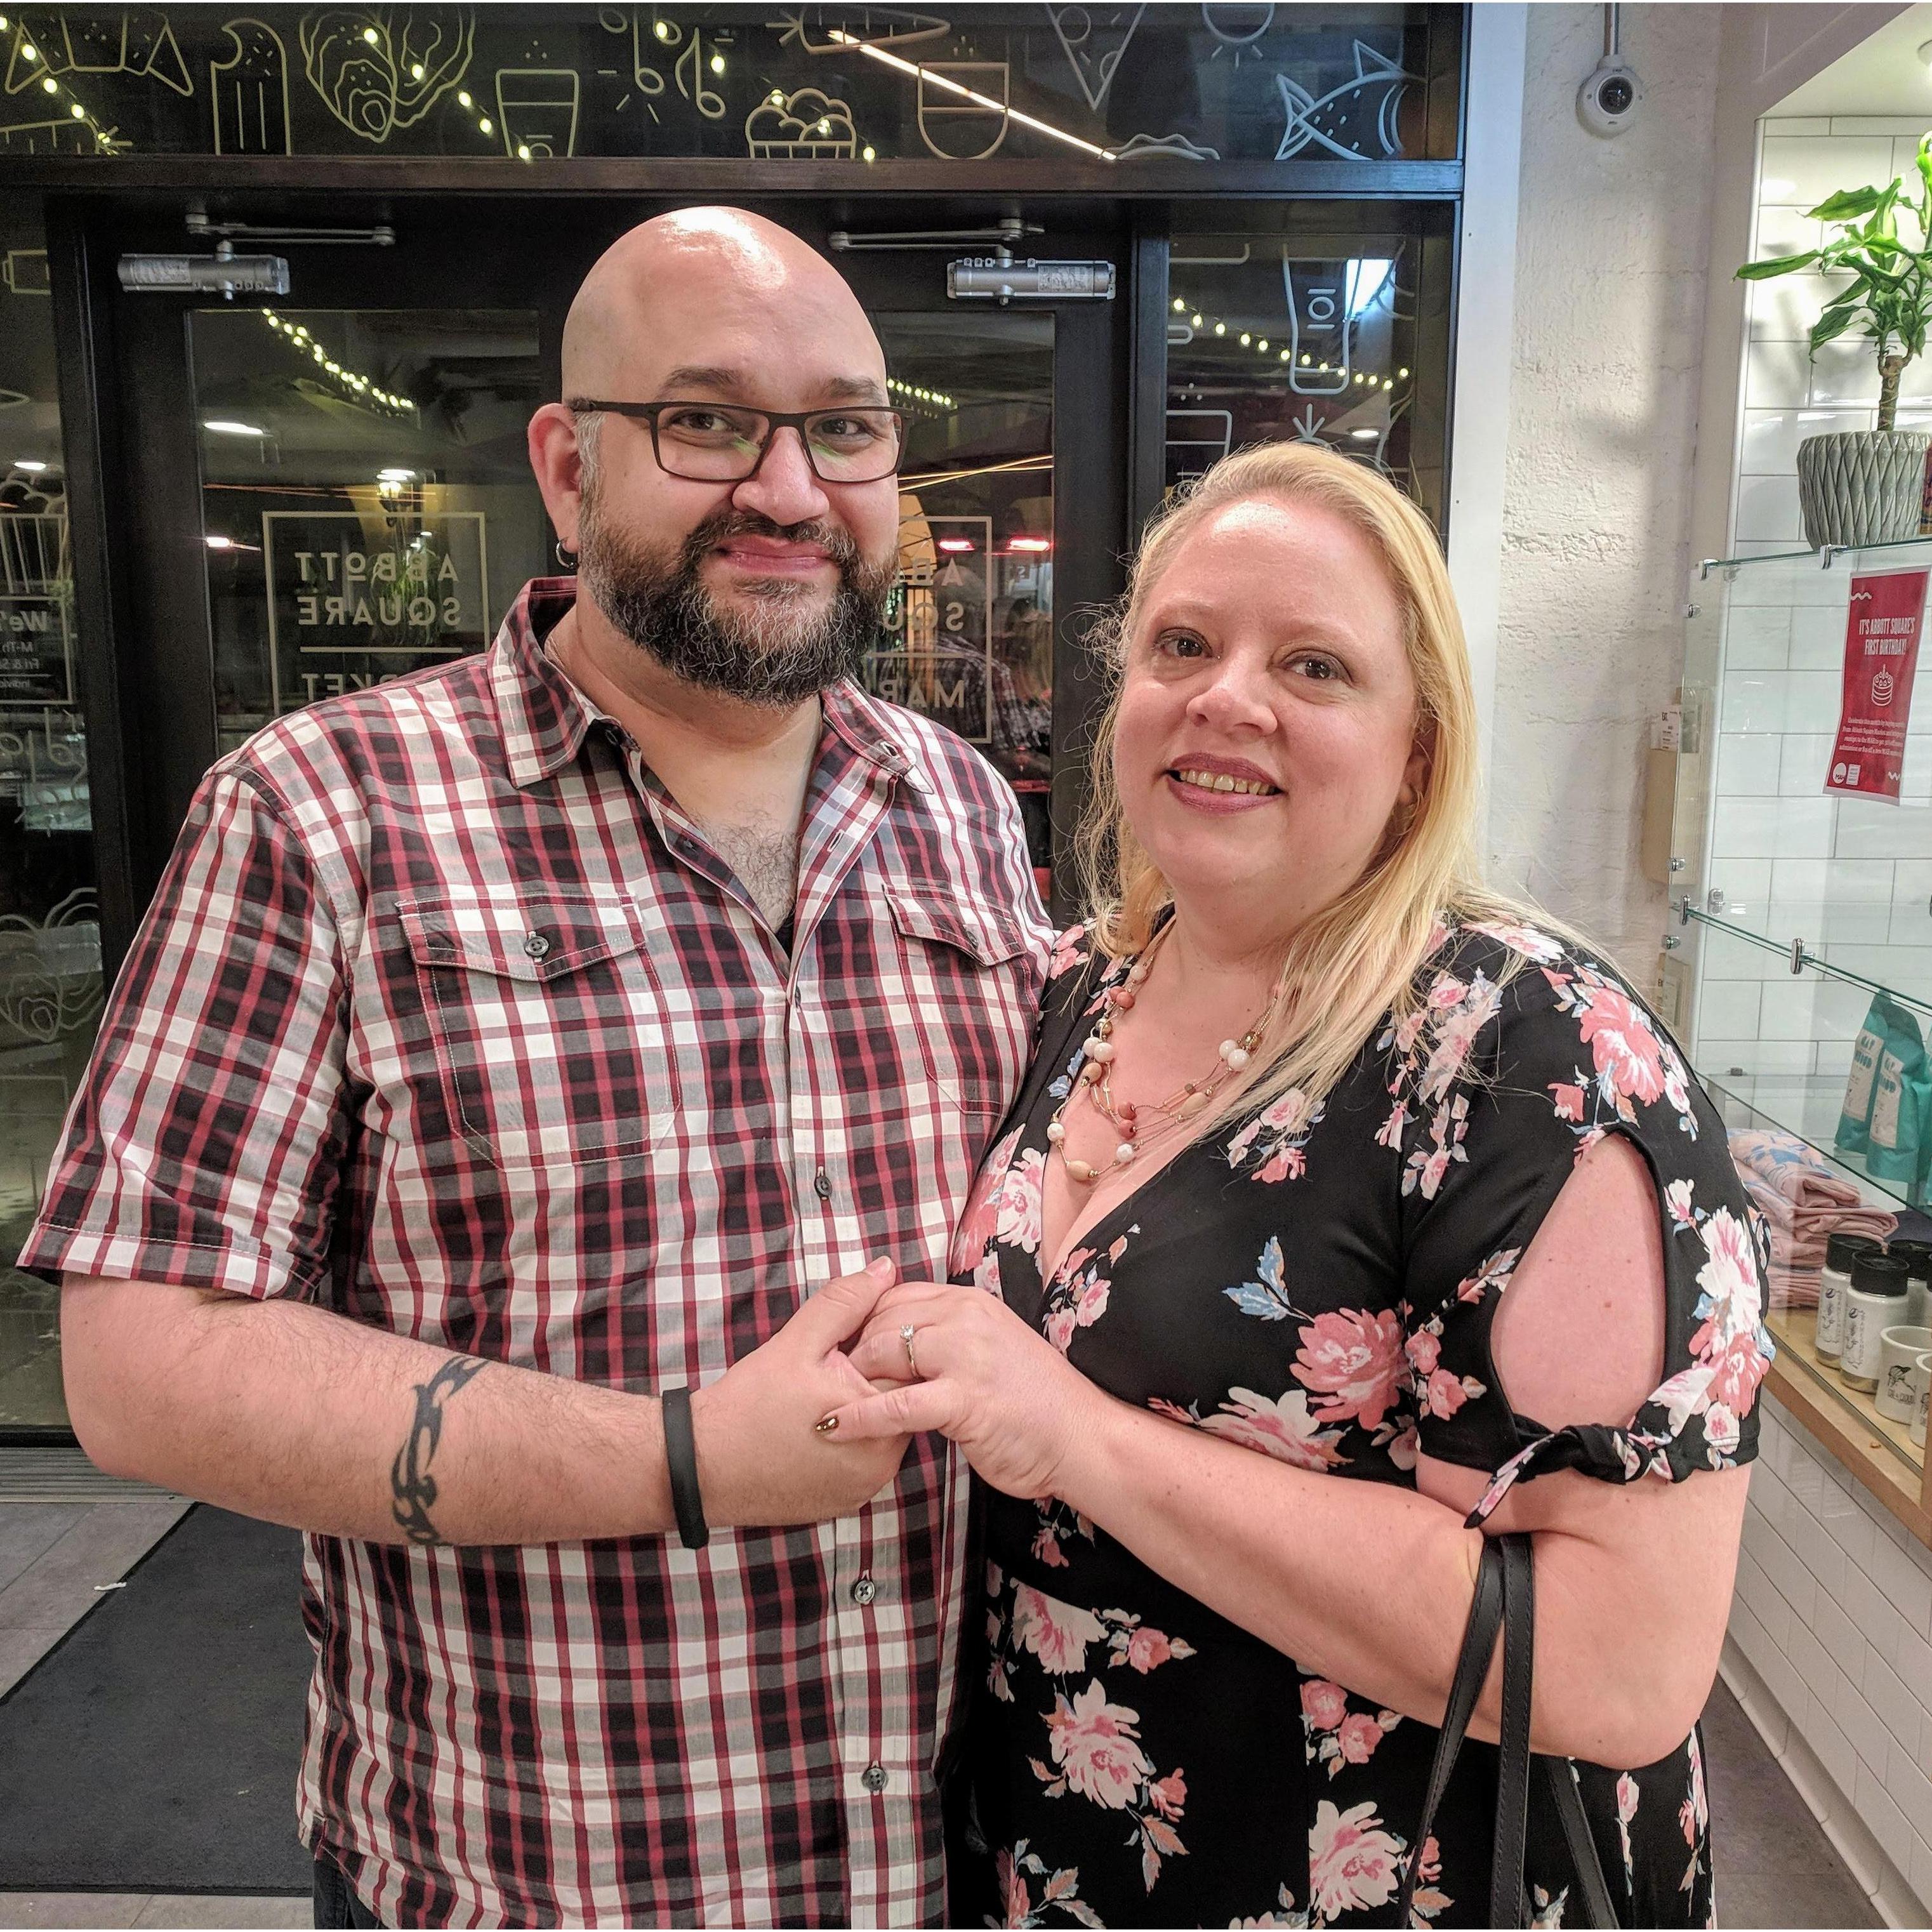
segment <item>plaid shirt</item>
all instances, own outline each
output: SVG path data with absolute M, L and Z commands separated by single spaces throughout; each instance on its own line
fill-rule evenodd
M 889 1252 L 908 1273 L 944 1280 L 950 1231 L 1026 1062 L 1048 940 L 1012 796 L 980 757 L 928 722 L 842 685 L 830 694 L 804 818 L 791 958 L 699 830 L 540 645 L 574 592 L 568 579 L 527 586 L 491 650 L 282 718 L 209 772 L 114 998 L 23 1264 L 314 1301 L 353 1318 L 466 1353 L 626 1389 L 711 1380 L 779 1328 L 810 1287 Z M 317 1656 L 298 1802 L 303 1839 L 335 1858 L 386 1923 L 938 1922 L 944 1886 L 934 1766 L 950 1705 L 962 1589 L 962 1475 L 943 1443 L 916 1441 L 893 1490 L 861 1512 L 816 1528 L 721 1533 L 700 1553 L 664 1538 L 544 1546 L 429 1550 L 308 1537 L 303 1605 Z

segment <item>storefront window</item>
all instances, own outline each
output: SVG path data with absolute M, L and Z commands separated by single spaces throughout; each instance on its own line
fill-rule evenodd
M 542 161 L 578 154 L 652 154 L 806 164 L 826 160 L 1178 158 L 1193 162 L 1442 158 L 1441 130 L 1454 128 L 1456 61 L 1441 48 L 1446 8 L 1368 4 L 1304 6 L 1214 4 L 948 7 L 943 11 L 867 5 L 262 7 L 231 20 L 214 9 L 26 8 L 0 32 L 0 153 L 406 154 Z
M 1266 224 L 1232 232 L 1226 214 L 1207 216 L 1214 227 L 1177 224 L 1171 252 L 1166 484 L 1169 491 L 1232 450 L 1260 442 L 1316 442 L 1375 465 L 1439 518 L 1444 454 L 1449 260 L 1446 244 L 1429 232 L 1440 220 L 1428 210 L 1383 226 L 1341 225 L 1336 210 L 1287 205 L 1266 211 Z
M 64 1426 L 56 1328 L 58 1291 L 11 1267 L 35 1211 L 65 1109 L 85 1065 L 104 998 L 89 806 L 87 742 L 76 677 L 77 656 L 47 257 L 37 209 L 22 196 L 0 205 L 0 1427 Z

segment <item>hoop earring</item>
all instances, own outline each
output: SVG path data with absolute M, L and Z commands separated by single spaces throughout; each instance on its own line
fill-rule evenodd
M 559 538 L 554 544 L 554 549 L 558 563 L 566 572 L 574 574 L 577 572 L 580 553 L 568 548 Z

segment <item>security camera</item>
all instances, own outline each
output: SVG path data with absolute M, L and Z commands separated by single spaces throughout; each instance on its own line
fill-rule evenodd
M 1631 123 L 1642 98 L 1642 87 L 1635 72 L 1616 54 L 1605 55 L 1581 86 L 1577 99 L 1577 112 L 1582 125 L 1592 134 L 1605 138 L 1622 134 Z

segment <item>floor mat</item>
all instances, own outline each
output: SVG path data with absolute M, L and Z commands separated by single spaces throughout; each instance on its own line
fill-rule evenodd
M 0 1706 L 0 1890 L 308 1894 L 313 1868 L 295 1836 L 294 1796 L 311 1654 L 298 1612 L 299 1534 L 205 1506 L 194 1509 Z

